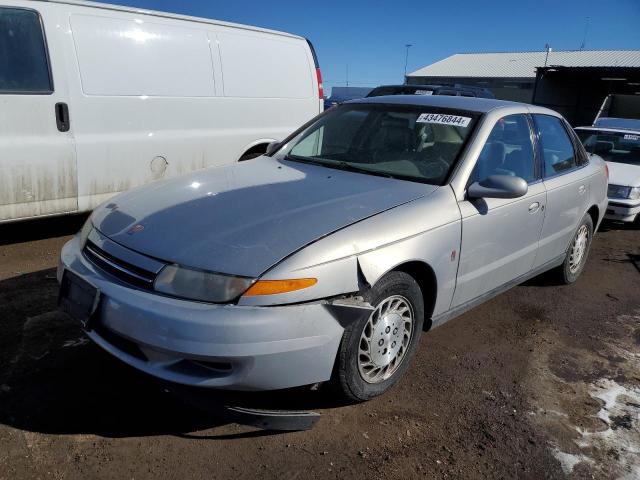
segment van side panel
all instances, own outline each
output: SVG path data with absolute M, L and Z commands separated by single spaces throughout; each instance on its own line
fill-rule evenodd
M 231 32 L 227 29 L 217 34 L 224 77 L 224 95 L 228 97 L 265 98 L 310 98 L 314 96 L 312 74 L 315 68 L 309 61 L 306 45 L 298 40 L 284 37 L 264 38 L 263 34 L 245 32 L 239 33 Z
M 152 96 L 214 96 L 213 67 L 206 31 L 179 26 L 158 24 L 136 18 L 116 19 L 95 15 L 71 15 L 71 23 L 80 71 L 83 92 L 88 95 L 127 96 L 145 95 Z
M 282 139 L 319 112 L 312 55 L 304 39 L 236 28 L 128 12 L 57 3 L 56 7 L 65 9 L 66 51 L 69 66 L 70 109 L 78 159 L 78 206 L 80 210 L 90 210 L 116 193 L 142 184 L 199 169 L 235 162 L 252 146 Z M 230 55 L 243 55 L 250 49 L 269 56 L 270 69 L 264 73 L 256 69 L 257 58 L 236 60 Z M 232 65 L 227 73 L 225 65 Z

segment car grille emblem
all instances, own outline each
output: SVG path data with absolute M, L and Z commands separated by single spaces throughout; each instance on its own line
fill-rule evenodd
M 139 232 L 143 231 L 146 228 L 141 224 L 137 224 L 133 226 L 128 230 L 127 229 L 127 234 L 132 235 Z

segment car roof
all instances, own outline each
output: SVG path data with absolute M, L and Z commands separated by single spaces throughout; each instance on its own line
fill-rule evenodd
M 623 128 L 619 127 L 618 128 L 614 127 L 609 127 L 587 126 L 581 126 L 579 127 L 575 127 L 575 130 L 595 131 L 617 133 L 632 134 L 636 135 L 640 135 L 640 129 Z
M 377 89 L 386 88 L 430 88 L 453 89 L 460 89 L 483 90 L 489 90 L 485 87 L 476 86 L 472 85 L 468 85 L 460 83 L 453 84 L 447 83 L 432 83 L 430 84 L 397 84 L 381 85 L 373 88 L 372 91 Z
M 346 102 L 346 104 L 393 104 L 402 105 L 425 106 L 457 109 L 485 113 L 499 108 L 514 107 L 528 107 L 528 104 L 502 100 L 472 97 L 447 96 L 429 95 L 388 95 L 390 96 L 370 97 Z M 555 115 L 558 113 L 548 110 Z M 541 109 L 537 107 L 538 112 Z

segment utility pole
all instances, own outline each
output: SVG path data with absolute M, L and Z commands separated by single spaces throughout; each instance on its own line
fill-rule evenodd
M 546 67 L 548 62 L 548 58 L 549 54 L 552 49 L 550 45 L 548 43 L 544 45 L 546 46 L 545 47 L 546 53 L 544 66 Z
M 413 46 L 412 44 L 405 44 L 406 52 L 405 57 L 404 76 L 403 83 L 407 82 L 406 81 L 407 71 L 408 60 L 409 48 Z
M 582 51 L 585 49 L 586 45 L 586 39 L 587 37 L 590 20 L 590 17 L 586 17 L 584 34 L 583 35 L 583 39 L 580 47 L 580 51 Z

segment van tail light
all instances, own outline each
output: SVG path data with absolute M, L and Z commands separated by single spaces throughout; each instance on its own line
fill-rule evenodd
M 320 100 L 324 100 L 324 93 L 322 81 L 322 77 L 320 67 L 316 53 L 312 43 L 307 38 L 306 40 L 312 55 L 316 72 L 316 76 L 318 85 L 318 97 Z
M 607 182 L 609 181 L 609 171 L 607 163 L 605 161 L 605 170 L 606 174 Z
M 318 93 L 319 99 L 324 99 L 324 93 L 322 79 L 321 71 L 319 67 L 317 68 L 316 69 L 316 73 L 318 85 Z

